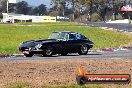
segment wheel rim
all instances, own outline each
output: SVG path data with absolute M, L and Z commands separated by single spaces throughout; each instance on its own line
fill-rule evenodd
M 82 45 L 81 50 L 82 53 L 86 53 L 87 51 L 88 50 L 86 45 Z
M 52 53 L 52 48 L 48 47 L 46 50 L 46 55 L 51 55 Z

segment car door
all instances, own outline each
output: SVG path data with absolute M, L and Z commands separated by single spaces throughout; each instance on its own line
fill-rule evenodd
M 76 37 L 76 34 L 74 33 L 70 33 L 69 36 L 69 38 L 67 42 L 68 42 L 68 46 L 70 47 L 68 47 L 70 52 L 76 52 L 78 47 L 79 42 L 78 41 Z
M 68 49 L 69 45 L 67 39 L 68 41 L 68 37 L 67 33 L 60 33 L 57 44 L 56 43 L 57 52 L 61 53 L 64 52 L 68 52 Z

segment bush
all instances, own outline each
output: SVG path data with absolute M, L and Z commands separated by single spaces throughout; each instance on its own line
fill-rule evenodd
M 123 19 L 122 15 L 118 14 L 116 17 L 117 20 L 123 20 Z
M 101 19 L 100 15 L 97 13 L 93 13 L 91 17 L 91 21 L 94 22 L 95 22 Z

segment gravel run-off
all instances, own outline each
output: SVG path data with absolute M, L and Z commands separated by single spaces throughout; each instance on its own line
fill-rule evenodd
M 87 73 L 92 74 L 128 74 L 132 75 L 132 59 L 122 59 L 118 58 L 104 59 L 92 59 L 86 58 L 88 59 L 80 59 L 82 58 L 74 60 L 70 59 L 65 60 L 61 59 L 51 60 L 46 60 L 22 61 L 3 62 L 0 62 L 0 88 L 4 88 L 7 84 L 19 82 L 27 82 L 35 86 L 49 85 L 53 84 L 54 85 L 61 85 L 65 84 L 67 85 L 76 84 L 76 80 L 77 68 L 78 66 L 82 66 L 85 70 L 86 68 Z M 129 85 L 132 84 L 132 82 L 131 81 Z M 127 86 L 126 84 L 125 86 Z

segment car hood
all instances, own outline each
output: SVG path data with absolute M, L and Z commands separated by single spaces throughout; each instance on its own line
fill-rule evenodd
M 38 44 L 42 44 L 52 42 L 56 42 L 56 40 L 54 39 L 48 39 L 42 40 L 44 39 L 39 39 L 37 40 L 31 40 L 23 42 L 20 44 L 20 47 L 34 47 Z

